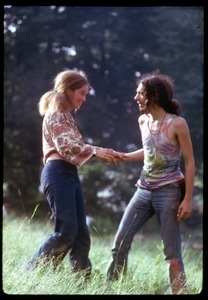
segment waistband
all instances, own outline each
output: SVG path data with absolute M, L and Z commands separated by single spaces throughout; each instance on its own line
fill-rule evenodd
M 58 166 L 70 168 L 76 170 L 77 170 L 77 166 L 64 160 L 58 159 L 52 159 L 54 160 L 49 160 L 43 165 L 46 166 L 50 165 L 53 166 Z

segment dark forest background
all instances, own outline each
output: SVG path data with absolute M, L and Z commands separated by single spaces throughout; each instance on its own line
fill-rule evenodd
M 48 208 L 47 203 L 39 192 L 39 178 L 42 166 L 41 128 L 42 119 L 38 113 L 37 104 L 41 95 L 52 88 L 53 80 L 57 73 L 66 69 L 81 69 L 85 71 L 92 85 L 91 93 L 88 97 L 86 103 L 74 116 L 86 143 L 111 148 L 120 151 L 131 151 L 141 147 L 141 139 L 137 122 L 139 114 L 138 108 L 134 100 L 137 79 L 141 74 L 158 69 L 172 77 L 175 82 L 175 97 L 180 101 L 182 108 L 182 115 L 187 120 L 192 138 L 196 164 L 196 175 L 194 195 L 194 205 L 197 211 L 202 211 L 203 195 L 203 120 L 204 12 L 201 6 L 173 7 L 158 6 L 153 7 L 137 6 L 133 7 L 55 6 L 16 6 L 6 5 L 4 9 L 4 114 L 3 193 L 5 206 L 12 208 L 18 213 L 30 216 L 33 211 L 45 215 Z M 119 218 L 134 192 L 136 183 L 142 168 L 142 163 L 130 163 L 108 164 L 96 160 L 79 168 L 85 196 L 87 215 Z

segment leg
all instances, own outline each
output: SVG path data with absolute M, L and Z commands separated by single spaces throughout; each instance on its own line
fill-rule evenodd
M 46 164 L 41 175 L 41 186 L 52 211 L 54 218 L 54 223 L 55 227 L 54 231 L 40 247 L 28 264 L 28 269 L 32 269 L 35 268 L 39 261 L 49 262 L 53 264 L 55 267 L 62 261 L 69 249 L 73 245 L 78 229 L 75 202 L 76 174 L 76 168 L 73 166 L 63 161 L 51 161 Z
M 89 230 L 86 221 L 86 214 L 84 205 L 82 188 L 78 178 L 77 177 L 77 181 L 76 198 L 76 208 L 78 227 L 78 231 L 72 247 L 69 252 L 69 260 L 70 264 L 75 272 L 77 272 L 82 271 L 86 277 L 89 277 L 91 273 L 92 267 L 92 266 L 91 262 L 89 258 L 90 244 L 91 244 Z
M 181 247 L 181 238 L 179 224 L 177 220 L 177 210 L 179 205 L 180 193 L 179 188 L 177 183 L 173 183 L 175 184 L 170 184 L 159 189 L 154 191 L 153 205 L 158 216 L 159 221 L 161 226 L 161 234 L 164 246 L 164 250 L 165 258 L 168 263 L 169 267 L 169 276 L 171 289 L 173 294 L 184 293 L 186 284 L 186 279 L 184 270 L 184 266 L 182 258 Z
M 115 237 L 113 246 L 112 251 L 112 256 L 113 258 L 107 271 L 107 280 L 117 280 L 121 273 L 125 274 L 127 269 L 127 264 L 128 254 L 135 234 L 148 219 L 153 216 L 154 212 L 151 202 L 151 192 L 140 188 L 139 187 L 130 201 L 126 209 L 119 225 L 118 230 Z

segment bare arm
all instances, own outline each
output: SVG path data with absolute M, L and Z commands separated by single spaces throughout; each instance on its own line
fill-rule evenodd
M 140 149 L 132 152 L 126 153 L 125 152 L 125 156 L 123 161 L 126 162 L 141 161 L 143 161 L 144 157 L 144 153 L 143 148 Z
M 111 152 L 112 157 L 109 157 L 108 162 L 112 162 L 116 163 L 121 162 L 130 162 L 139 161 L 143 161 L 144 158 L 143 149 L 140 149 L 135 151 L 126 153 L 120 152 L 113 150 L 113 152 Z
M 176 133 L 179 144 L 181 148 L 184 161 L 185 171 L 185 180 L 186 190 L 184 198 L 180 205 L 178 209 L 178 220 L 184 219 L 189 217 L 191 213 L 192 207 L 192 198 L 194 186 L 195 170 L 195 163 L 194 159 L 193 150 L 190 134 L 188 126 L 186 122 L 183 118 L 178 118 L 178 120 L 175 126 L 176 130 Z
M 94 148 L 96 151 L 96 152 L 93 156 L 106 162 L 112 163 L 116 163 L 122 161 L 124 161 L 125 155 L 125 153 L 119 152 L 109 148 L 104 148 L 95 146 Z

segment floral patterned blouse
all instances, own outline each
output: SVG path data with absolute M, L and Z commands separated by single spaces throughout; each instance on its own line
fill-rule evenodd
M 74 119 L 71 113 L 66 114 L 66 113 L 55 111 L 50 111 L 50 110 L 46 112 L 43 120 L 42 129 L 42 136 L 43 158 L 43 162 L 45 163 L 48 156 L 52 153 L 57 152 L 67 161 L 79 167 L 91 158 L 93 154 L 93 150 L 98 147 L 87 144 L 84 143 L 82 136 L 79 131 L 77 127 Z

